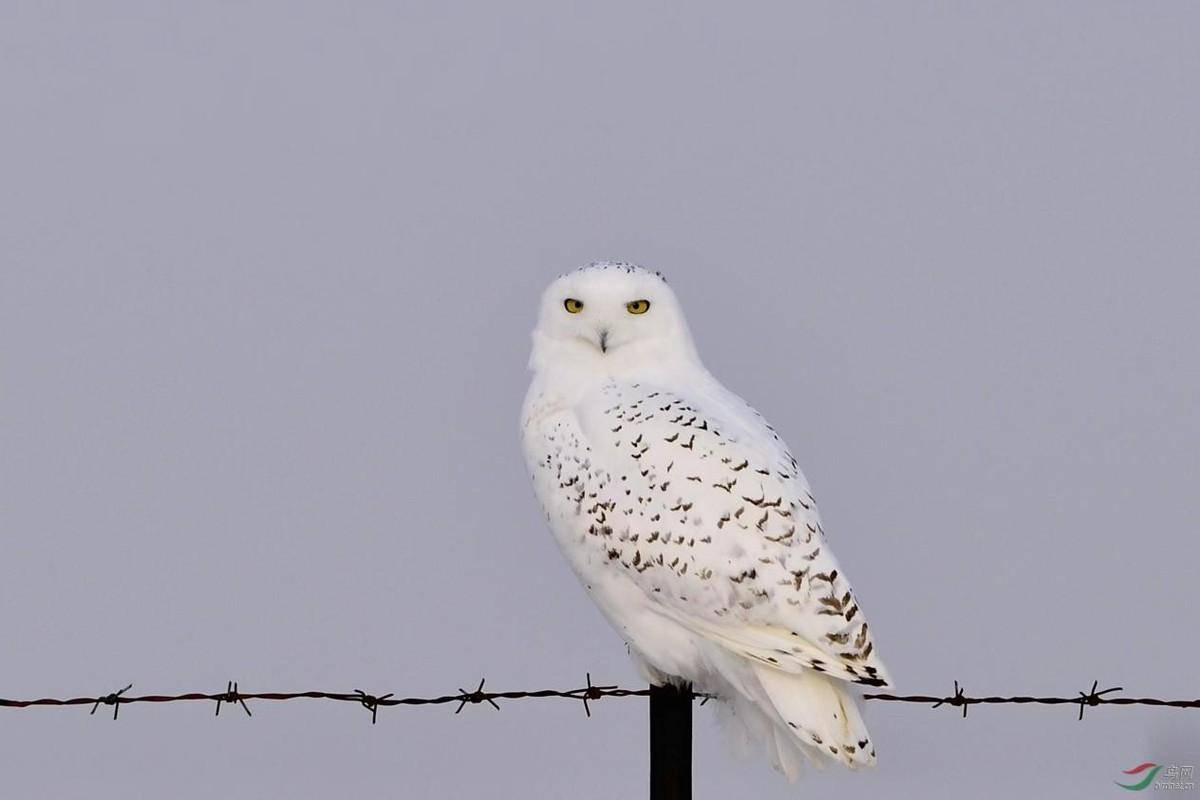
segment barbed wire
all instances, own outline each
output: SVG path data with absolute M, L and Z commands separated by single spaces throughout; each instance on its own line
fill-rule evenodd
M 1123 687 L 1113 687 L 1098 691 L 1099 681 L 1094 681 L 1090 690 L 1077 692 L 1076 697 L 1016 696 L 968 696 L 958 682 L 954 680 L 954 694 L 942 697 L 923 695 L 864 694 L 863 698 L 867 700 L 922 704 L 931 703 L 933 709 L 942 706 L 961 707 L 963 718 L 967 716 L 968 706 L 1006 704 L 1079 705 L 1079 720 L 1083 719 L 1085 708 L 1103 705 L 1124 706 L 1136 705 L 1181 708 L 1200 708 L 1200 698 L 1169 700 L 1146 697 L 1106 697 L 1111 693 L 1123 691 Z
M 588 672 L 585 686 L 568 690 L 542 689 L 537 690 L 495 691 L 485 690 L 486 679 L 482 679 L 472 692 L 459 687 L 458 693 L 427 697 L 396 697 L 394 693 L 375 695 L 356 688 L 351 692 L 313 691 L 289 692 L 240 692 L 238 682 L 228 681 L 225 691 L 214 693 L 192 692 L 170 695 L 129 695 L 132 685 L 98 696 L 20 700 L 0 698 L 0 708 L 90 705 L 94 715 L 101 705 L 112 706 L 114 720 L 118 718 L 120 706 L 137 703 L 166 703 L 190 701 L 215 701 L 215 715 L 219 715 L 222 705 L 238 704 L 248 717 L 253 715 L 246 701 L 288 701 L 302 699 L 318 699 L 356 703 L 370 712 L 372 725 L 376 723 L 380 707 L 456 704 L 455 715 L 469 704 L 488 704 L 497 711 L 501 708 L 497 702 L 541 698 L 567 699 L 581 702 L 586 715 L 591 716 L 590 702 L 612 697 L 648 697 L 650 689 L 628 689 L 613 685 L 594 685 Z M 1181 708 L 1200 708 L 1200 699 L 1167 700 L 1147 697 L 1108 696 L 1124 690 L 1121 686 L 1098 690 L 1099 682 L 1094 681 L 1090 690 L 1077 692 L 1075 697 L 1037 696 L 969 696 L 956 680 L 953 694 L 943 696 L 864 693 L 863 700 L 928 705 L 934 709 L 944 706 L 961 708 L 964 719 L 970 706 L 1007 704 L 1078 705 L 1080 721 L 1086 708 L 1104 705 L 1121 706 L 1151 706 Z M 706 703 L 713 696 L 693 691 L 692 697 Z

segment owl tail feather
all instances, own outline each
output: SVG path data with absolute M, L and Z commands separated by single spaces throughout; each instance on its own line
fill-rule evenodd
M 817 753 L 850 767 L 871 766 L 875 764 L 875 750 L 855 701 L 844 683 L 817 672 L 806 670 L 796 673 L 785 672 L 764 666 L 754 665 L 753 670 L 766 697 L 776 714 L 771 737 L 766 737 L 769 749 L 774 745 L 776 765 L 792 780 L 798 774 L 802 759 L 796 758 L 797 742 L 804 754 L 812 758 Z

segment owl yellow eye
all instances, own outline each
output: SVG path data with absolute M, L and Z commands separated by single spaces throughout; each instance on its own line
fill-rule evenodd
M 569 313 L 576 314 L 581 312 L 584 306 L 582 302 L 573 298 L 567 298 L 564 302 L 564 307 Z
M 631 301 L 626 304 L 627 311 L 631 314 L 638 315 L 646 313 L 650 307 L 650 301 L 643 299 Z

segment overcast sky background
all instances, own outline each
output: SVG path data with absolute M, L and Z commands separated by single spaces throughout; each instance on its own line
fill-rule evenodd
M 996 4 L 728 4 L 0 3 L 0 697 L 189 691 L 318 689 L 440 694 L 487 679 L 497 689 L 636 682 L 623 647 L 570 575 L 539 515 L 519 455 L 517 421 L 537 294 L 557 273 L 598 257 L 633 259 L 664 271 L 680 296 L 708 367 L 771 419 L 802 462 L 890 669 L 907 691 L 1071 694 L 1098 681 L 1144 695 L 1196 697 L 1199 516 L 1200 8 L 1196 4 L 1084 2 Z M 83 708 L 0 711 L 0 767 L 10 797 L 642 797 L 647 776 L 646 704 L 636 699 L 598 702 L 589 722 L 577 704 L 547 700 L 488 707 L 383 709 L 374 727 L 361 707 L 318 702 L 254 703 L 254 719 L 207 704 L 124 707 L 118 721 Z M 1200 762 L 1200 713 L 1108 708 L 991 707 L 958 712 L 874 703 L 866 709 L 880 758 L 873 773 L 827 770 L 792 788 L 760 758 L 739 762 L 727 752 L 709 708 L 697 710 L 697 798 L 1116 796 L 1119 771 L 1141 762 Z

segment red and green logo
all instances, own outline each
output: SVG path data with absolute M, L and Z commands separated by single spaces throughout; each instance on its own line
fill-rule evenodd
M 1123 774 L 1135 776 L 1145 774 L 1137 783 L 1126 784 L 1115 781 L 1116 785 L 1127 790 L 1134 791 L 1142 791 L 1151 785 L 1162 766 L 1151 762 L 1145 762 L 1127 770 L 1123 770 Z

